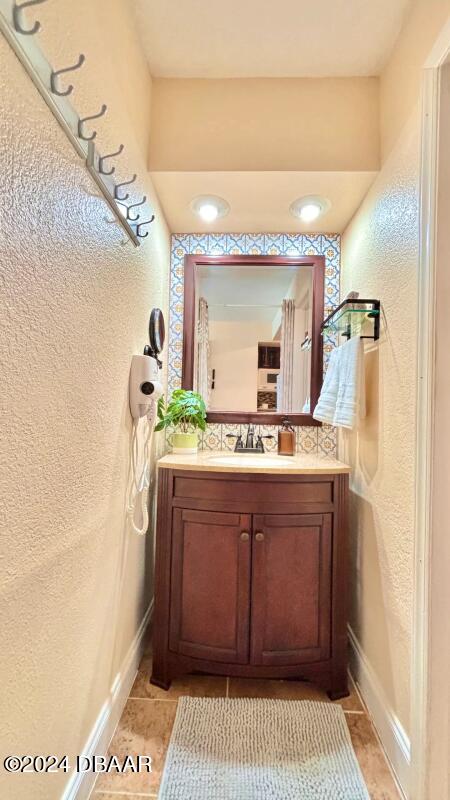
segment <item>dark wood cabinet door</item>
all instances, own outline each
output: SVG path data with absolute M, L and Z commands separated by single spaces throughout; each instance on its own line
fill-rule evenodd
M 173 521 L 170 619 L 170 650 L 189 657 L 218 662 L 243 664 L 249 661 L 250 572 L 251 554 L 251 516 L 245 514 L 173 509 Z
M 330 657 L 331 589 L 332 575 L 332 514 L 292 515 L 254 515 L 253 520 L 251 615 L 251 663 L 255 665 L 290 665 L 324 660 Z

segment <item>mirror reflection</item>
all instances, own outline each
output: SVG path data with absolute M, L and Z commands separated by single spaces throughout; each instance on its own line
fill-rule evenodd
M 204 398 L 209 411 L 287 412 L 310 413 L 312 308 L 313 304 L 313 268 L 309 266 L 280 266 L 255 264 L 230 266 L 210 265 L 197 267 L 195 280 L 196 334 L 194 371 L 196 389 Z

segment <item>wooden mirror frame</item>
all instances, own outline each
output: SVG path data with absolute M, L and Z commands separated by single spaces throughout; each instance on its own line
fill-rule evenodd
M 262 255 L 226 255 L 222 256 L 186 255 L 184 261 L 184 310 L 183 333 L 182 374 L 182 389 L 193 389 L 194 354 L 195 294 L 195 271 L 198 266 L 223 266 L 261 264 L 275 267 L 298 266 L 313 266 L 312 346 L 311 351 L 311 408 L 315 407 L 319 397 L 323 376 L 323 345 L 320 327 L 324 317 L 324 292 L 325 260 L 324 256 L 284 256 Z M 311 413 L 293 413 L 230 411 L 212 411 L 207 413 L 207 422 L 232 424 L 247 423 L 270 425 L 280 425 L 282 418 L 288 417 L 291 423 L 298 426 L 320 426 L 320 422 L 314 419 Z

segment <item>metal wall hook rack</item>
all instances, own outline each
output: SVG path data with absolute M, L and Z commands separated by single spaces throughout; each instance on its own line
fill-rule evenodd
M 68 96 L 72 92 L 74 87 L 71 83 L 66 90 L 61 90 L 58 88 L 58 84 L 57 80 L 60 75 L 68 72 L 75 71 L 81 67 L 85 60 L 85 55 L 81 53 L 76 64 L 69 67 L 63 68 L 58 70 L 51 73 L 50 80 L 51 89 L 53 93 L 62 96 Z
M 365 321 L 370 320 L 373 324 L 373 335 L 361 335 L 360 338 L 374 340 L 378 340 L 380 335 L 380 312 L 381 304 L 379 300 L 371 299 L 361 299 L 352 297 L 348 297 L 334 309 L 332 311 L 321 324 L 321 331 L 322 335 L 327 332 L 338 332 L 348 339 L 352 337 L 352 319 L 358 319 L 361 328 Z
M 127 235 L 136 247 L 140 245 L 139 239 L 134 230 L 128 222 L 124 213 L 119 208 L 114 196 L 115 190 L 115 185 L 111 176 L 101 174 L 98 169 L 98 164 L 99 156 L 97 152 L 93 141 L 87 142 L 88 152 L 86 160 L 86 166 L 93 179 L 102 191 L 103 196 L 109 207 L 113 212 L 117 222 L 125 231 Z M 105 192 L 105 186 L 108 188 Z
M 23 35 L 33 35 L 39 31 L 41 27 L 40 21 L 35 21 L 31 29 L 24 29 L 22 23 L 22 12 L 27 7 L 37 5 L 47 1 L 45 0 L 28 0 L 19 4 L 14 0 L 12 10 L 14 30 Z
M 119 195 L 118 191 L 121 187 L 130 185 L 135 182 L 137 177 L 136 172 L 131 179 L 117 184 L 116 183 L 114 195 L 115 199 L 121 202 L 126 201 L 129 197 L 129 192 L 125 193 L 122 197 Z
M 148 231 L 144 233 L 141 233 L 140 228 L 153 222 L 155 217 L 153 214 L 150 219 L 146 221 L 144 221 L 136 225 L 136 233 L 138 237 L 142 238 L 146 238 L 148 235 Z
M 99 172 L 104 175 L 112 175 L 115 171 L 115 166 L 111 167 L 110 170 L 104 170 L 104 163 L 105 159 L 108 159 L 120 155 L 124 149 L 124 145 L 120 143 L 119 149 L 115 152 L 99 157 L 98 164 Z
M 87 136 L 84 131 L 84 124 L 88 121 L 95 119 L 101 118 L 106 113 L 107 109 L 106 104 L 103 104 L 100 111 L 96 114 L 85 117 L 78 120 L 78 126 L 77 126 L 79 138 L 89 142 L 94 140 L 97 134 L 96 130 L 93 131 L 91 135 Z
M 137 221 L 140 217 L 140 213 L 135 216 L 131 216 L 129 212 L 131 208 L 136 208 L 142 206 L 147 201 L 147 197 L 145 195 L 142 200 L 138 202 L 131 204 L 130 203 L 127 207 L 127 219 L 131 221 Z
M 85 123 L 103 116 L 107 109 L 105 103 L 97 114 L 81 118 L 68 99 L 73 90 L 71 86 L 64 90 L 60 90 L 58 83 L 59 76 L 66 72 L 73 72 L 81 67 L 85 59 L 82 53 L 76 65 L 67 68 L 56 70 L 50 65 L 39 46 L 36 34 L 41 28 L 40 22 L 36 20 L 32 25 L 26 27 L 23 11 L 29 7 L 47 2 L 47 0 L 28 0 L 19 4 L 14 0 L 0 0 L 0 30 L 21 62 L 32 81 L 68 138 L 78 155 L 85 163 L 87 169 L 118 223 L 135 246 L 140 246 L 140 240 L 147 235 L 135 230 L 128 220 L 128 206 L 123 214 L 117 204 L 124 199 L 128 199 L 129 195 L 116 197 L 117 188 L 132 183 L 136 178 L 116 185 L 112 177 L 115 168 L 104 170 L 104 159 L 120 154 L 123 149 L 122 145 L 117 153 L 108 154 L 102 157 L 95 148 L 96 130 L 89 134 L 84 129 Z M 145 200 L 138 203 L 133 203 L 131 207 L 142 205 Z M 130 220 L 136 222 L 134 218 Z

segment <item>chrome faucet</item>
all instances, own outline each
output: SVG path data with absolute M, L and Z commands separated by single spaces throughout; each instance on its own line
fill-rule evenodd
M 254 448 L 254 432 L 255 434 L 254 427 L 250 424 L 249 424 L 247 432 L 245 447 L 245 449 L 249 450 L 253 450 Z M 261 438 L 260 436 L 259 439 Z
M 264 436 L 258 435 L 257 438 L 256 445 L 254 442 L 255 431 L 254 430 L 254 426 L 250 424 L 248 428 L 245 445 L 244 444 L 242 438 L 242 434 L 234 434 L 230 433 L 226 435 L 226 438 L 235 438 L 236 440 L 234 452 L 239 453 L 265 453 L 263 439 L 274 439 L 273 435 L 269 434 Z

